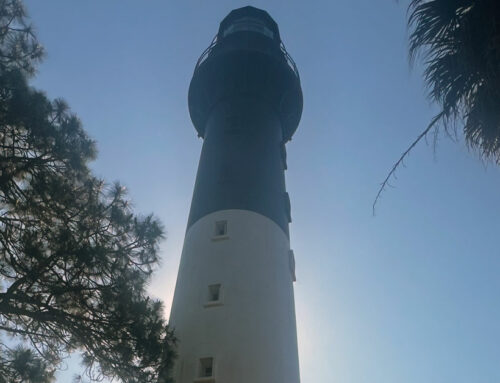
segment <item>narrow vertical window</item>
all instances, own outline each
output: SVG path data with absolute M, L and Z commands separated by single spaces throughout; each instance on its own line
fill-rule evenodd
M 287 170 L 287 155 L 285 143 L 281 143 L 280 148 L 280 152 L 283 165 L 284 169 Z
M 201 358 L 199 361 L 199 366 L 198 377 L 201 378 L 208 378 L 213 377 L 213 358 L 211 357 L 204 357 L 206 358 Z
M 221 293 L 221 285 L 219 284 L 213 284 L 215 285 L 210 285 L 208 288 L 208 302 L 219 302 L 221 297 L 220 295 Z
M 217 221 L 215 225 L 215 236 L 223 236 L 227 235 L 227 221 L 223 220 L 225 221 Z
M 288 253 L 289 257 L 289 266 L 291 274 L 292 280 L 294 283 L 296 280 L 295 263 L 295 259 L 293 250 L 290 249 Z
M 284 194 L 284 196 L 285 210 L 288 222 L 290 223 L 292 222 L 291 213 L 291 205 L 289 195 L 286 191 Z

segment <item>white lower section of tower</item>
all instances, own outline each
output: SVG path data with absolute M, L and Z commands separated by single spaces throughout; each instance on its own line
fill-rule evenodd
M 171 313 L 170 322 L 179 341 L 178 354 L 174 375 L 176 383 L 208 382 L 225 383 L 299 383 L 299 369 L 293 289 L 293 255 L 290 251 L 289 240 L 281 228 L 268 218 L 254 212 L 242 210 L 225 210 L 206 215 L 191 226 L 186 234 Z M 222 221 L 227 221 L 227 234 L 216 236 L 216 224 Z

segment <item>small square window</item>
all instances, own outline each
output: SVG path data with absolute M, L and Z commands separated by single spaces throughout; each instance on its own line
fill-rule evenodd
M 215 225 L 215 236 L 223 236 L 227 235 L 227 221 L 223 220 L 225 221 L 217 221 Z
M 223 293 L 221 284 L 212 284 L 214 285 L 209 285 L 206 294 L 204 305 L 205 308 L 221 306 L 223 305 Z
M 213 284 L 215 285 L 210 285 L 208 288 L 208 302 L 218 302 L 220 299 L 221 289 L 221 285 L 219 284 Z
M 208 357 L 204 358 L 200 358 L 199 363 L 199 368 L 198 377 L 201 378 L 206 378 L 213 377 L 213 358 L 211 357 Z

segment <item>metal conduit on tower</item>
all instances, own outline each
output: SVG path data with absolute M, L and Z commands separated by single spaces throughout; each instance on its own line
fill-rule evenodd
M 286 152 L 285 145 L 291 138 L 298 126 L 302 111 L 302 93 L 297 68 L 283 46 L 277 25 L 267 12 L 251 7 L 245 7 L 232 11 L 221 23 L 215 39 L 199 59 L 189 89 L 189 112 L 198 134 L 204 141 L 199 164 L 172 308 L 170 322 L 179 340 L 178 357 L 174 374 L 176 383 L 205 382 L 230 383 L 299 383 L 299 372 L 293 288 L 295 262 L 289 239 L 290 203 L 285 186 Z

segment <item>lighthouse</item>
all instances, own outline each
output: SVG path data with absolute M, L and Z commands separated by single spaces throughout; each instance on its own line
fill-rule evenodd
M 203 143 L 169 322 L 178 339 L 178 356 L 174 372 L 175 383 L 300 383 L 293 285 L 295 278 L 295 259 L 290 246 L 289 225 L 291 221 L 290 200 L 285 185 L 285 171 L 287 167 L 286 144 L 292 137 L 300 121 L 303 100 L 298 71 L 282 42 L 277 24 L 267 12 L 253 7 L 245 7 L 231 11 L 221 22 L 216 36 L 197 62 L 190 85 L 188 98 L 191 120 Z

